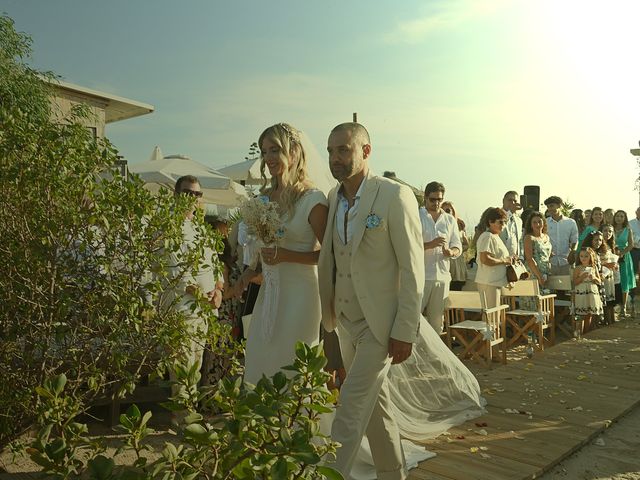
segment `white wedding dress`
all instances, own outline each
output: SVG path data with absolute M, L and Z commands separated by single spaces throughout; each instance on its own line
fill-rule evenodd
M 425 319 L 421 318 L 419 338 L 413 349 L 411 357 L 401 364 L 391 366 L 388 375 L 392 405 L 402 437 L 407 468 L 414 468 L 419 462 L 436 455 L 411 441 L 424 441 L 435 437 L 455 426 L 484 413 L 484 400 L 480 395 L 480 387 L 474 376 L 448 348 Z M 245 356 L 245 381 L 254 384 L 264 375 L 272 376 L 283 366 L 291 364 L 295 356 L 294 348 L 297 340 L 316 345 L 319 337 L 321 311 L 316 266 L 287 263 L 277 264 L 278 272 L 278 295 L 273 330 L 269 338 L 265 338 L 261 315 L 263 302 L 269 293 L 262 287 L 255 305 L 249 328 Z M 284 239 L 281 244 L 284 248 L 300 251 L 312 251 L 316 245 L 316 238 L 308 222 L 309 211 L 318 203 L 327 204 L 325 194 L 317 190 L 311 190 L 297 202 L 292 218 L 286 220 Z M 303 139 L 310 178 L 326 193 L 332 185 L 326 162 L 319 162 L 319 155 L 311 143 Z M 365 436 L 351 473 L 353 480 L 373 480 L 377 477 L 367 438 Z M 321 418 L 321 430 L 329 435 L 333 415 L 329 414 Z
M 277 271 L 277 296 L 272 309 L 264 309 L 263 305 L 271 293 L 265 284 L 260 289 L 254 308 L 247 337 L 245 356 L 245 381 L 254 384 L 264 375 L 271 377 L 284 366 L 294 362 L 296 342 L 301 341 L 311 345 L 318 343 L 321 317 L 318 283 L 317 266 L 283 262 L 274 266 Z M 310 211 L 318 204 L 327 205 L 326 196 L 320 190 L 309 190 L 297 201 L 292 217 L 286 219 L 284 237 L 278 246 L 291 250 L 302 252 L 310 252 L 317 248 L 317 241 L 308 219 Z M 273 329 L 264 329 L 264 322 L 273 322 Z M 272 330 L 271 335 L 265 335 L 265 330 Z M 273 311 L 268 314 L 265 310 Z

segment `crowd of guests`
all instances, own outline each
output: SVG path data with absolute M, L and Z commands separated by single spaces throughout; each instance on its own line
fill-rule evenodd
M 471 239 L 467 236 L 465 223 L 457 214 L 452 201 L 444 200 L 445 186 L 439 182 L 429 182 L 424 191 L 424 207 L 420 207 L 425 263 L 425 286 L 422 305 L 425 317 L 436 331 L 442 331 L 445 303 L 449 290 L 462 290 L 468 282 L 475 282 L 475 288 L 484 293 L 488 308 L 500 305 L 502 288 L 508 285 L 506 266 L 522 262 L 532 278 L 537 280 L 542 292 L 546 291 L 546 282 L 550 275 L 571 275 L 575 294 L 575 314 L 581 317 L 584 332 L 594 327 L 596 321 L 607 324 L 634 313 L 636 277 L 640 260 L 640 207 L 635 211 L 636 218 L 629 220 L 626 211 L 595 207 L 588 210 L 573 209 L 567 217 L 562 210 L 563 200 L 557 196 L 549 196 L 544 203 L 546 210 L 522 212 L 517 191 L 509 191 L 504 194 L 501 207 L 490 207 L 484 211 Z M 244 338 L 242 317 L 251 314 L 259 282 L 250 285 L 248 290 L 238 292 L 237 281 L 250 260 L 243 260 L 242 243 L 243 232 L 238 230 L 238 224 L 229 225 L 225 219 L 206 217 L 211 226 L 222 234 L 225 247 L 220 257 L 223 267 L 225 287 L 218 320 L 230 324 L 234 338 Z M 209 381 L 216 381 L 225 370 L 224 365 L 216 365 L 213 356 L 205 356 L 206 369 L 210 372 Z
M 640 260 L 640 207 L 636 212 L 636 218 L 630 221 L 625 211 L 597 207 L 584 211 L 575 208 L 567 218 L 562 211 L 563 200 L 557 196 L 548 197 L 544 202 L 546 209 L 544 213 L 537 211 L 524 212 L 522 220 L 516 212 L 520 209 L 516 192 L 506 192 L 502 208 L 490 208 L 485 211 L 477 228 L 474 242 L 478 267 L 475 281 L 478 285 L 478 290 L 485 291 L 488 304 L 499 304 L 501 287 L 507 286 L 506 266 L 522 260 L 533 279 L 538 281 L 541 291 L 545 290 L 547 279 L 552 275 L 571 275 L 574 288 L 575 313 L 582 321 L 583 332 L 591 329 L 597 320 L 602 323 L 611 324 L 619 317 L 626 317 L 633 313 L 636 282 L 635 274 Z

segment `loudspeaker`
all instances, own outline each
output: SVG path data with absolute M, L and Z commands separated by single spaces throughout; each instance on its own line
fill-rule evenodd
M 524 186 L 524 197 L 526 197 L 526 204 L 522 204 L 522 206 L 525 211 L 528 210 L 539 211 L 540 207 L 540 187 L 535 185 Z

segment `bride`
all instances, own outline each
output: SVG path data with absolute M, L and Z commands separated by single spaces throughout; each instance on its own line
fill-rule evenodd
M 321 317 L 316 263 L 319 255 L 319 243 L 323 237 L 328 215 L 326 194 L 336 183 L 327 166 L 306 136 L 288 124 L 280 123 L 267 128 L 259 137 L 264 185 L 261 192 L 280 205 L 285 225 L 285 236 L 277 249 L 262 248 L 262 262 L 278 269 L 278 283 L 276 291 L 263 285 L 258 296 L 249 328 L 245 356 L 245 382 L 256 384 L 263 374 L 271 377 L 283 366 L 293 362 L 295 343 L 300 340 L 310 344 L 318 343 Z M 471 373 L 446 346 L 424 318 L 421 322 L 420 335 L 410 357 L 404 363 L 392 365 L 388 375 L 393 411 L 402 435 L 406 440 L 421 441 L 433 438 L 454 426 L 481 415 L 484 411 L 479 385 Z M 350 476 L 355 480 L 376 479 L 376 473 L 368 442 L 365 436 Z M 408 468 L 413 468 L 420 461 L 435 455 L 410 442 L 404 440 L 403 444 Z M 255 271 L 247 270 L 241 279 L 243 285 L 256 275 Z M 269 187 L 264 174 L 265 165 L 272 176 Z M 274 322 L 273 328 L 263 328 L 265 322 Z M 331 418 L 323 418 L 325 424 Z

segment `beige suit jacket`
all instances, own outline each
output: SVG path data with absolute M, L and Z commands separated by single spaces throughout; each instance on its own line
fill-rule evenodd
M 377 340 L 383 344 L 388 343 L 390 337 L 401 341 L 415 342 L 419 325 L 421 303 L 425 278 L 421 229 L 417 201 L 409 188 L 391 180 L 369 174 L 359 201 L 352 238 L 351 275 L 357 297 L 369 327 Z M 322 312 L 322 324 L 327 331 L 333 331 L 337 324 L 334 305 L 335 291 L 335 260 L 333 250 L 333 232 L 335 225 L 338 186 L 329 193 L 329 215 L 318 264 L 319 284 Z M 382 220 L 379 226 L 367 229 L 367 219 L 371 214 Z

